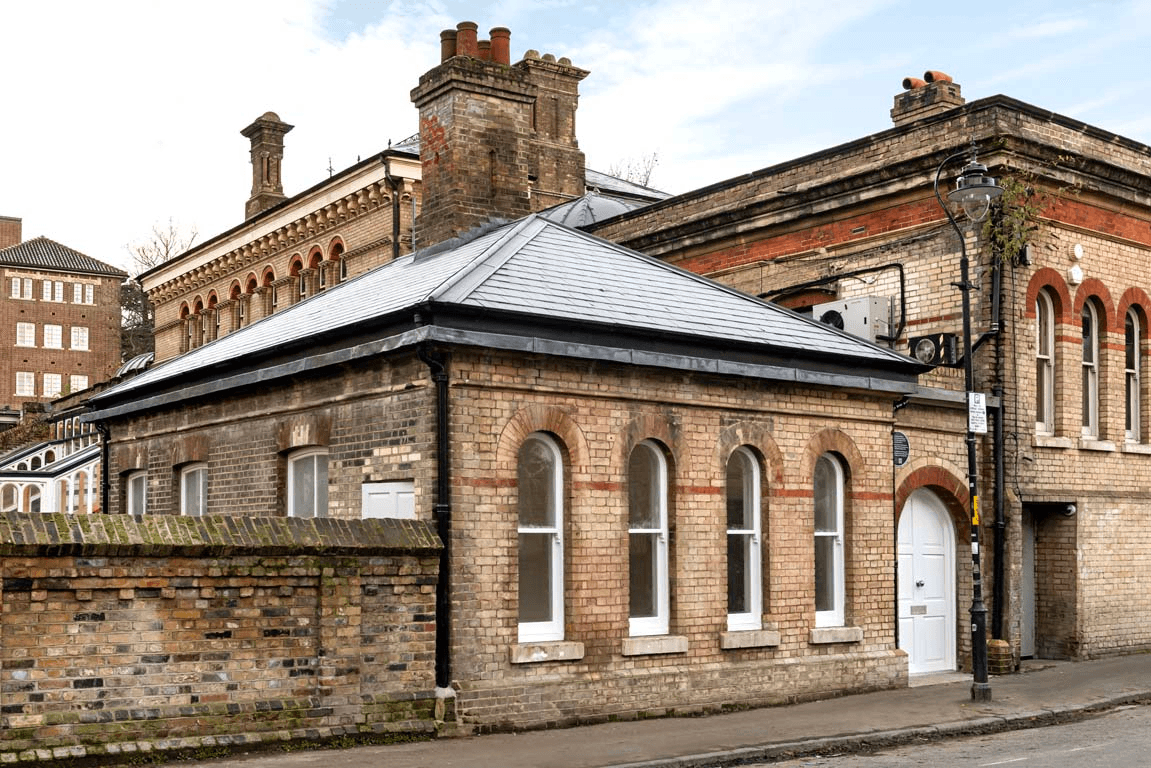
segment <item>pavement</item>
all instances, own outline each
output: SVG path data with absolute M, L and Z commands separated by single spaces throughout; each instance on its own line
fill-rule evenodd
M 763 762 L 807 755 L 855 752 L 884 746 L 1035 727 L 1073 720 L 1119 706 L 1151 702 L 1151 653 L 1089 661 L 1026 661 L 1019 673 L 991 677 L 992 701 L 971 701 L 971 676 L 954 673 L 914 678 L 909 688 L 854 695 L 819 701 L 694 718 L 671 718 L 612 723 L 565 729 L 451 738 L 403 744 L 246 755 L 179 765 L 218 768 L 523 768 L 705 768 Z

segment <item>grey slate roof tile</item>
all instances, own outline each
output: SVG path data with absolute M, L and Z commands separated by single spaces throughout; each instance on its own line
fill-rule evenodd
M 127 273 L 52 240 L 41 236 L 4 249 L 0 249 L 0 265 L 69 272 L 85 273 L 126 278 Z

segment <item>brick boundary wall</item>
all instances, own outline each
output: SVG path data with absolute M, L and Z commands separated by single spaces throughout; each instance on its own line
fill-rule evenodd
M 435 589 L 440 543 L 429 523 L 412 520 L 355 520 L 278 518 L 28 514 L 0 513 L 0 726 L 0 764 L 71 760 L 100 761 L 134 759 L 147 752 L 209 754 L 231 747 L 344 737 L 407 738 L 435 733 Z

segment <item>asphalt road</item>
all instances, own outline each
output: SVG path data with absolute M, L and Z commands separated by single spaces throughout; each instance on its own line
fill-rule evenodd
M 903 747 L 862 755 L 811 757 L 776 763 L 759 763 L 749 768 L 903 768 L 907 766 L 937 766 L 951 768 L 988 768 L 992 766 L 1008 766 L 1012 768 L 1142 768 L 1151 764 L 1151 706 L 1126 706 L 1073 723 L 983 736 L 966 737 Z

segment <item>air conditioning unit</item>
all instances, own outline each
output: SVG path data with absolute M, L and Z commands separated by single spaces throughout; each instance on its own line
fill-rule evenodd
M 812 317 L 818 321 L 876 343 L 880 336 L 890 336 L 892 323 L 892 302 L 890 297 L 865 296 L 839 300 L 816 305 L 812 309 Z

